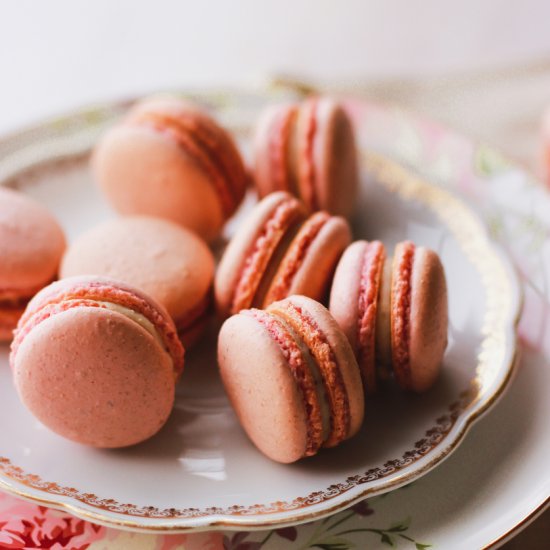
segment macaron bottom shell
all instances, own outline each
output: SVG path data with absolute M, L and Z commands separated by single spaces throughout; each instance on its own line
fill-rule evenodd
M 151 437 L 164 425 L 171 412 L 175 396 L 174 367 L 169 354 L 154 337 L 136 322 L 115 311 L 98 307 L 78 307 L 58 313 L 44 320 L 30 330 L 18 347 L 13 364 L 15 385 L 23 402 L 36 418 L 53 431 L 76 442 L 96 447 L 111 448 L 133 445 Z
M 394 359 L 394 368 L 396 375 L 401 381 L 402 387 L 420 393 L 425 391 L 432 387 L 438 377 L 447 345 L 448 317 L 448 304 L 446 278 L 443 266 L 438 255 L 431 250 L 423 247 L 415 247 L 413 254 L 412 265 L 410 273 L 410 280 L 408 348 L 408 367 L 402 373 L 396 370 L 396 363 Z

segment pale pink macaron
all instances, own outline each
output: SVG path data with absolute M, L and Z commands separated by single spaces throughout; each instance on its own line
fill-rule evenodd
M 79 275 L 95 275 L 108 277 L 124 282 L 140 289 L 162 304 L 172 317 L 185 347 L 192 344 L 200 334 L 205 325 L 211 310 L 211 287 L 214 275 L 214 258 L 206 243 L 194 233 L 170 221 L 146 216 L 129 216 L 103 223 L 81 235 L 69 246 L 62 260 L 60 271 L 61 278 Z
M 125 119 L 106 133 L 95 148 L 92 165 L 96 180 L 116 210 L 123 214 L 142 214 L 166 218 L 191 229 L 210 242 L 218 236 L 225 222 L 235 211 L 243 199 L 247 184 L 247 175 L 238 149 L 229 133 L 215 122 L 211 116 L 192 103 L 179 98 L 166 96 L 148 98 L 136 104 Z
M 319 301 L 323 300 L 340 255 L 351 240 L 351 231 L 346 220 L 323 211 L 308 215 L 304 204 L 287 192 L 277 192 L 269 195 L 259 202 L 249 216 L 241 225 L 226 249 L 216 272 L 214 287 L 218 312 L 224 317 L 251 307 L 264 308 L 271 303 L 294 294 L 306 295 Z
M 32 414 L 46 426 L 63 437 L 91 446 L 110 448 L 132 445 L 151 437 L 164 425 L 173 407 L 176 380 L 183 368 L 183 349 L 171 319 L 162 306 L 139 290 L 109 279 L 93 277 L 75 277 L 56 282 L 45 288 L 32 299 L 18 325 L 12 345 L 10 360 L 17 390 L 22 401 Z
M 302 102 L 278 105 L 267 108 L 260 118 L 254 140 L 254 178 L 260 197 L 275 191 L 289 191 L 301 199 L 311 211 L 325 210 L 335 215 L 350 216 L 355 205 L 359 182 L 359 171 L 354 133 L 351 121 L 342 106 L 335 100 L 325 97 L 312 97 Z
M 345 250 L 336 270 L 330 296 L 330 311 L 347 336 L 357 357 L 366 393 L 375 392 L 379 378 L 387 378 L 391 372 L 401 388 L 421 393 L 431 387 L 439 374 L 447 344 L 448 313 L 447 290 L 444 269 L 438 255 L 432 250 L 406 242 L 399 243 L 395 248 L 393 258 L 387 258 L 384 246 L 378 241 L 356 241 Z
M 37 202 L 21 193 L 0 186 L 0 341 L 11 340 L 13 331 L 28 302 L 36 292 L 56 278 L 60 261 L 66 245 L 63 230 L 50 212 Z
M 254 309 L 244 310 L 228 319 L 220 331 L 218 345 L 218 359 L 221 376 L 228 396 L 244 430 L 260 451 L 273 460 L 284 463 L 289 463 L 317 453 L 321 447 L 334 447 L 357 433 L 361 426 L 364 414 L 364 400 L 359 370 L 352 350 L 345 336 L 326 308 L 312 299 L 301 296 L 294 296 L 272 304 L 265 310 Z

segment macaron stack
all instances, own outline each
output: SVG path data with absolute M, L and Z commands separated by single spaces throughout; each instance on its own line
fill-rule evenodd
M 92 165 L 96 180 L 115 209 L 123 214 L 141 214 L 166 218 L 191 229 L 208 241 L 215 239 L 220 233 L 225 222 L 235 211 L 244 197 L 247 181 L 244 165 L 239 152 L 231 136 L 206 113 L 195 105 L 175 97 L 154 97 L 137 103 L 124 121 L 109 131 L 98 144 L 94 152 Z
M 94 227 L 77 237 L 67 249 L 60 227 L 41 207 L 10 191 L 0 191 L 0 244 L 0 253 L 9 260 L 0 265 L 0 336 L 8 338 L 19 317 L 10 357 L 16 388 L 25 406 L 47 427 L 66 438 L 90 446 L 113 448 L 136 444 L 156 434 L 166 422 L 174 405 L 175 389 L 183 369 L 184 348 L 190 348 L 210 321 L 223 321 L 218 339 L 219 371 L 232 406 L 250 440 L 270 459 L 286 464 L 318 453 L 322 448 L 338 446 L 361 430 L 366 397 L 391 377 L 401 389 L 422 392 L 433 385 L 441 366 L 447 335 L 447 297 L 444 270 L 435 252 L 408 242 L 398 244 L 389 260 L 382 242 L 353 241 L 348 220 L 356 203 L 359 175 L 353 127 L 344 109 L 333 99 L 318 97 L 268 108 L 258 122 L 251 172 L 259 201 L 240 224 L 217 265 L 209 243 L 219 249 L 224 226 L 241 204 L 250 178 L 235 141 L 205 110 L 176 97 L 153 97 L 140 102 L 98 142 L 92 156 L 92 172 L 102 192 L 121 217 Z M 61 280 L 52 283 L 59 269 Z
M 401 389 L 422 392 L 431 387 L 437 377 L 447 342 L 447 328 L 448 318 L 446 281 L 442 265 L 436 253 L 423 247 L 417 247 L 411 242 L 403 242 L 396 245 L 392 258 L 387 258 L 384 245 L 380 242 L 356 241 L 346 249 L 336 270 L 330 296 L 330 311 L 348 338 L 358 362 L 366 392 L 371 393 L 377 390 L 378 379 L 388 380 L 392 374 Z
M 291 192 L 301 199 L 310 210 L 325 210 L 335 215 L 350 216 L 356 203 L 359 178 L 355 141 L 352 124 L 343 108 L 333 98 L 313 97 L 302 102 L 278 105 L 266 109 L 258 125 L 254 141 L 255 156 L 254 171 L 255 181 L 260 197 L 279 190 Z
M 294 294 L 302 294 L 321 301 L 327 290 L 338 259 L 351 240 L 351 229 L 344 218 L 332 216 L 326 212 L 319 212 L 309 215 L 303 204 L 287 192 L 277 192 L 269 195 L 258 203 L 230 242 L 218 267 L 215 282 L 215 294 L 218 311 L 223 318 L 251 307 L 265 308 L 270 303 Z
M 294 296 L 272 304 L 265 310 L 251 309 L 242 311 L 226 321 L 220 331 L 218 355 L 221 375 L 229 397 L 245 431 L 257 447 L 267 456 L 276 461 L 287 463 L 316 454 L 321 447 L 334 447 L 358 432 L 363 421 L 364 401 L 359 372 L 349 342 L 326 308 L 312 299 L 301 296 Z
M 16 387 L 22 401 L 41 422 L 55 432 L 74 441 L 97 447 L 119 447 L 135 444 L 152 436 L 165 424 L 173 406 L 176 381 L 183 369 L 183 348 L 177 336 L 174 324 L 164 308 L 139 290 L 115 281 L 94 277 L 77 277 L 59 281 L 42 290 L 31 300 L 15 334 L 10 359 Z

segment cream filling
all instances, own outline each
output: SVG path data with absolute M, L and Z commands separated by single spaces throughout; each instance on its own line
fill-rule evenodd
M 387 258 L 384 264 L 381 277 L 379 291 L 375 330 L 376 352 L 376 362 L 377 374 L 380 380 L 384 381 L 388 380 L 391 376 L 392 355 L 391 350 L 391 286 L 393 258 Z
M 133 310 L 121 305 L 109 302 L 97 300 L 92 300 L 112 311 L 114 311 L 128 318 L 138 324 L 150 334 L 158 343 L 161 348 L 169 357 L 172 364 L 173 364 L 173 360 L 169 352 L 158 331 L 153 324 L 143 315 Z
M 311 373 L 315 383 L 315 389 L 318 402 L 320 407 L 322 426 L 322 441 L 324 442 L 329 438 L 331 426 L 330 417 L 330 408 L 323 381 L 323 378 L 320 370 L 308 347 L 295 331 L 291 325 L 281 315 L 271 312 L 272 315 L 276 315 L 277 319 L 284 325 L 285 329 L 289 332 L 299 349 L 307 367 Z

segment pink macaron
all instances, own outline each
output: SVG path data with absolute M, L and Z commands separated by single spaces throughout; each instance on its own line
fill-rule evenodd
M 68 247 L 61 264 L 60 276 L 93 275 L 109 277 L 126 283 L 140 289 L 164 306 L 173 319 L 179 334 L 185 346 L 190 346 L 202 332 L 211 311 L 211 289 L 214 273 L 214 258 L 206 243 L 194 233 L 168 220 L 144 216 L 129 216 L 100 224 L 81 235 Z
M 221 376 L 228 396 L 245 432 L 260 451 L 273 460 L 289 464 L 303 457 L 315 455 L 321 447 L 334 447 L 357 433 L 362 423 L 364 412 L 364 401 L 359 370 L 352 350 L 345 336 L 326 308 L 312 299 L 301 296 L 294 296 L 272 304 L 265 310 L 244 310 L 228 319 L 220 331 L 218 345 L 218 359 Z
M 0 341 L 11 341 L 13 331 L 28 302 L 36 292 L 56 278 L 60 261 L 66 245 L 63 231 L 51 213 L 35 201 L 19 192 L 0 187 Z
M 351 240 L 351 232 L 348 224 L 343 218 L 330 215 L 326 212 L 318 212 L 308 216 L 307 210 L 300 201 L 287 192 L 277 192 L 269 195 L 259 202 L 241 226 L 225 250 L 216 273 L 214 286 L 217 308 L 222 317 L 253 307 L 264 308 L 271 303 L 294 294 L 305 295 L 320 301 L 324 298 L 339 257 Z
M 260 197 L 275 191 L 289 191 L 302 200 L 310 210 L 325 210 L 333 214 L 348 217 L 355 207 L 359 178 L 356 147 L 352 123 L 344 110 L 335 100 L 325 97 L 312 97 L 299 104 L 294 103 L 272 106 L 266 109 L 259 121 L 254 140 L 254 178 Z
M 412 242 L 403 242 L 396 245 L 393 258 L 387 258 L 384 246 L 378 241 L 356 241 L 346 249 L 337 267 L 332 286 L 330 298 L 330 311 L 348 338 L 357 357 L 366 393 L 375 392 L 378 378 L 388 378 L 390 371 L 401 388 L 418 392 L 426 391 L 433 385 L 439 373 L 447 343 L 448 312 L 447 291 L 444 269 L 438 255 L 430 249 L 415 246 Z
M 56 282 L 43 289 L 32 299 L 19 322 L 12 345 L 10 360 L 16 388 L 23 403 L 36 418 L 53 431 L 71 440 L 91 446 L 109 448 L 132 445 L 153 436 L 165 423 L 172 409 L 175 392 L 175 383 L 183 368 L 183 349 L 171 319 L 162 306 L 139 290 L 109 279 L 94 277 L 75 277 Z
M 95 148 L 92 165 L 96 180 L 116 210 L 123 214 L 142 214 L 166 218 L 193 230 L 210 242 L 218 236 L 225 222 L 235 211 L 243 199 L 247 183 L 247 177 L 241 156 L 231 136 L 205 112 L 189 102 L 175 97 L 152 97 L 137 103 L 124 120 L 105 134 Z

